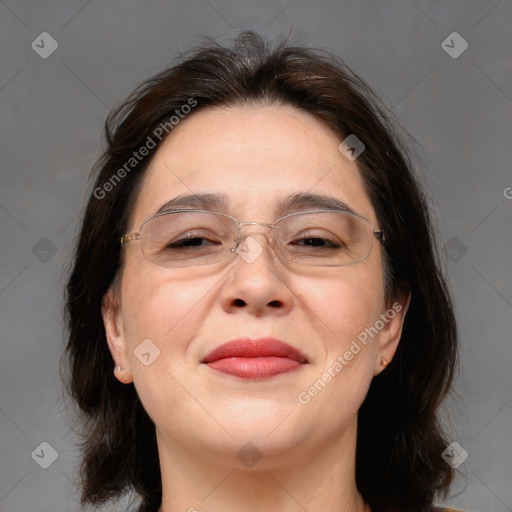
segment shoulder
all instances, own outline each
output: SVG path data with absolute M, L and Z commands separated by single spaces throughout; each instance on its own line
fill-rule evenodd
M 436 507 L 434 510 L 434 512 L 464 512 L 461 510 L 452 508 Z

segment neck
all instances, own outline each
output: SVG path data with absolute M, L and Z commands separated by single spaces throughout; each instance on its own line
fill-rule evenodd
M 359 493 L 355 481 L 355 455 L 356 421 L 339 438 L 326 440 L 322 445 L 304 443 L 284 451 L 271 450 L 269 446 L 262 447 L 263 457 L 250 468 L 244 468 L 236 454 L 245 443 L 237 444 L 238 449 L 229 454 L 195 449 L 157 432 L 162 476 L 162 504 L 158 512 L 201 512 L 207 510 L 213 512 L 265 512 L 272 510 L 287 512 L 372 512 Z

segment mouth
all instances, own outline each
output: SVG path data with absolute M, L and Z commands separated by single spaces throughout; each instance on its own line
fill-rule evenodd
M 240 378 L 253 379 L 267 378 L 295 370 L 308 363 L 307 358 L 298 350 L 290 345 L 273 338 L 263 338 L 254 340 L 247 338 L 241 338 L 226 343 L 218 347 L 208 354 L 201 362 L 214 370 Z

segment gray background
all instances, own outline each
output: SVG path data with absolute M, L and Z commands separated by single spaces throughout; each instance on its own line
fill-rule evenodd
M 187 0 L 173 1 L 25 1 L 0 0 L 0 180 L 1 269 L 0 274 L 1 336 L 0 379 L 0 506 L 1 512 L 78 511 L 76 481 L 77 442 L 64 418 L 57 364 L 64 344 L 61 316 L 64 266 L 68 263 L 77 229 L 77 220 L 89 187 L 88 172 L 101 150 L 100 135 L 107 112 L 141 81 L 171 62 L 204 35 L 227 38 L 242 28 L 253 28 L 268 36 L 292 34 L 291 42 L 306 42 L 339 55 L 376 89 L 406 128 L 422 144 L 418 151 L 424 163 L 420 177 L 427 185 L 437 219 L 441 244 L 448 243 L 445 259 L 456 302 L 461 332 L 461 371 L 455 386 L 459 396 L 447 402 L 447 417 L 451 421 L 452 436 L 470 455 L 460 467 L 461 475 L 448 502 L 471 511 L 499 512 L 512 510 L 512 439 L 511 248 L 512 176 L 510 172 L 512 80 L 511 65 L 512 5 L 510 1 L 313 1 Z M 42 31 L 48 31 L 60 46 L 45 60 L 30 45 Z M 440 45 L 455 30 L 470 44 L 467 50 L 454 60 Z M 57 451 L 58 457 L 48 469 L 41 468 L 30 455 L 44 441 Z M 447 43 L 458 50 L 460 43 Z

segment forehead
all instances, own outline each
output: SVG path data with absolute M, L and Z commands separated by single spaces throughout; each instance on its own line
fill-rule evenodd
M 265 222 L 275 220 L 278 213 L 283 214 L 283 205 L 289 204 L 292 197 L 302 194 L 330 197 L 346 204 L 351 209 L 375 222 L 374 210 L 364 188 L 356 162 L 347 160 L 338 149 L 340 141 L 334 132 L 312 115 L 290 107 L 270 105 L 211 108 L 194 113 L 181 121 L 159 147 L 148 168 L 133 209 L 131 225 L 138 226 L 147 218 L 157 212 L 163 205 L 179 196 L 189 196 L 211 194 L 224 196 L 222 210 L 239 218 Z

